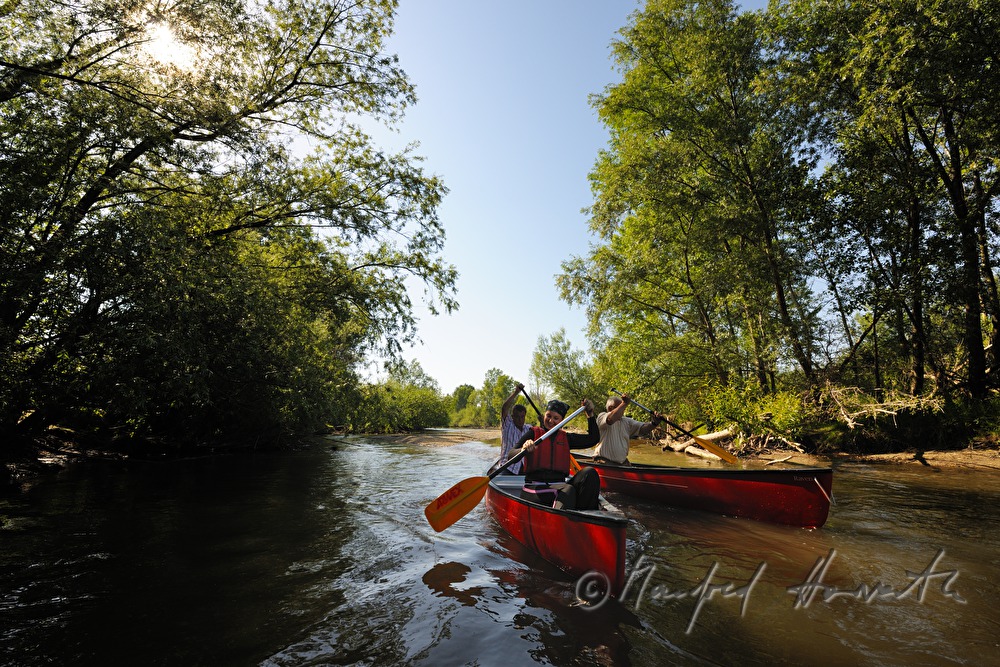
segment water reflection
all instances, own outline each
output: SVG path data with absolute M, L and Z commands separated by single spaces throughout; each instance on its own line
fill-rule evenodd
M 718 580 L 746 581 L 762 562 L 767 566 L 747 605 L 745 615 L 740 617 L 739 600 L 712 600 L 701 613 L 691 634 L 683 634 L 694 608 L 694 600 L 682 599 L 645 605 L 642 615 L 649 623 L 678 637 L 677 644 L 697 654 L 745 664 L 807 660 L 829 664 L 948 664 L 951 660 L 977 662 L 984 651 L 996 655 L 995 629 L 986 619 L 1000 569 L 997 565 L 997 491 L 991 480 L 964 476 L 929 481 L 926 477 L 901 475 L 895 469 L 867 469 L 841 465 L 834 480 L 840 501 L 823 530 L 806 531 L 631 503 L 631 515 L 651 530 L 647 559 L 657 567 L 657 580 L 672 590 L 688 590 L 699 583 L 714 564 L 719 564 Z M 935 570 L 957 572 L 952 587 L 968 601 L 964 604 L 942 591 L 943 578 L 934 578 L 922 603 L 913 595 L 894 600 L 883 598 L 868 602 L 844 596 L 795 608 L 794 587 L 807 581 L 818 560 L 834 555 L 822 579 L 832 588 L 846 591 L 882 584 L 903 592 L 935 558 L 941 549 L 945 551 Z M 966 503 L 987 504 L 986 510 L 970 514 Z M 964 535 L 972 533 L 986 541 L 969 541 Z
M 468 589 L 459 588 L 458 584 L 463 583 L 472 570 L 469 566 L 462 563 L 450 562 L 437 564 L 425 573 L 422 580 L 429 589 L 439 596 L 448 596 L 458 600 L 462 604 L 466 606 L 474 606 L 484 591 L 484 587 L 472 587 Z

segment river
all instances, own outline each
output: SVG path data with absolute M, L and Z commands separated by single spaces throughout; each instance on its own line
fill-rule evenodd
M 253 454 L 173 463 L 83 463 L 0 495 L 0 660 L 2 665 L 447 665 L 1000 665 L 1000 486 L 995 473 L 840 463 L 834 474 L 835 505 L 823 529 L 806 530 L 679 510 L 611 495 L 629 518 L 629 589 L 623 598 L 594 608 L 578 603 L 573 579 L 528 552 L 494 525 L 482 505 L 440 534 L 426 524 L 422 508 L 458 480 L 480 474 L 498 453 L 494 442 L 428 447 L 351 438 L 291 452 Z M 719 589 L 710 599 L 698 594 L 698 584 L 707 578 Z

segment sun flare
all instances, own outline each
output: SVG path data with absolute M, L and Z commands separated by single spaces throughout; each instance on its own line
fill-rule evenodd
M 154 60 L 165 65 L 171 65 L 180 69 L 188 69 L 192 67 L 197 55 L 196 50 L 179 40 L 170 25 L 161 21 L 155 21 L 150 23 L 147 29 L 147 38 L 143 47 L 147 54 Z

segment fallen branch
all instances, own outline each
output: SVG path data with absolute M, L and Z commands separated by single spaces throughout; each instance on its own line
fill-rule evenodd
M 696 445 L 688 445 L 682 450 L 687 454 L 699 457 L 704 459 L 718 461 L 722 459 L 715 454 L 704 449 Z
M 799 443 L 773 433 L 769 433 L 747 436 L 735 436 L 732 428 L 705 435 L 699 435 L 698 439 L 708 440 L 738 454 L 741 458 L 748 458 L 762 455 L 775 449 L 794 450 L 800 453 L 805 453 L 805 448 Z M 719 459 L 716 455 L 706 451 L 690 439 L 678 440 L 669 434 L 659 441 L 662 451 L 671 450 L 677 452 L 683 452 L 708 459 Z
M 723 430 L 703 435 L 698 435 L 698 438 L 714 442 L 721 440 L 730 440 L 736 435 L 732 430 L 728 429 Z
M 894 420 L 900 412 L 939 411 L 943 408 L 940 397 L 928 396 L 913 396 L 894 391 L 888 392 L 885 400 L 878 400 L 856 387 L 838 387 L 828 384 L 824 393 L 834 405 L 843 422 L 851 429 L 858 427 L 864 419 L 876 420 L 888 416 Z
M 685 450 L 689 445 L 686 443 L 681 443 L 674 441 L 671 439 L 666 439 L 661 441 L 662 445 L 660 450 L 665 451 L 669 449 L 675 452 L 681 452 Z

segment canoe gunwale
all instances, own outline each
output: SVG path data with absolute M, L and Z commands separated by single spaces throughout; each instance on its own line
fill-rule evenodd
M 491 490 L 498 492 L 515 502 L 528 506 L 533 510 L 561 516 L 575 521 L 603 525 L 610 527 L 627 526 L 628 520 L 620 510 L 609 502 L 602 498 L 602 506 L 612 508 L 611 510 L 577 510 L 557 509 L 536 503 L 520 497 L 520 492 L 524 482 L 524 477 L 520 475 L 497 476 L 490 481 Z
M 609 461 L 597 461 L 592 457 L 581 455 L 574 455 L 580 464 L 594 467 L 599 470 L 603 468 L 618 469 L 625 471 L 648 472 L 668 472 L 672 474 L 705 476 L 706 475 L 717 475 L 726 477 L 759 474 L 778 476 L 785 474 L 825 474 L 834 472 L 832 467 L 799 465 L 793 468 L 753 468 L 707 467 L 665 466 L 652 464 L 634 463 L 621 464 Z
M 579 464 L 592 466 L 600 474 L 602 490 L 645 499 L 673 507 L 806 528 L 820 528 L 826 523 L 832 503 L 833 467 L 801 466 L 781 468 L 689 467 L 607 463 L 585 456 L 577 456 Z

